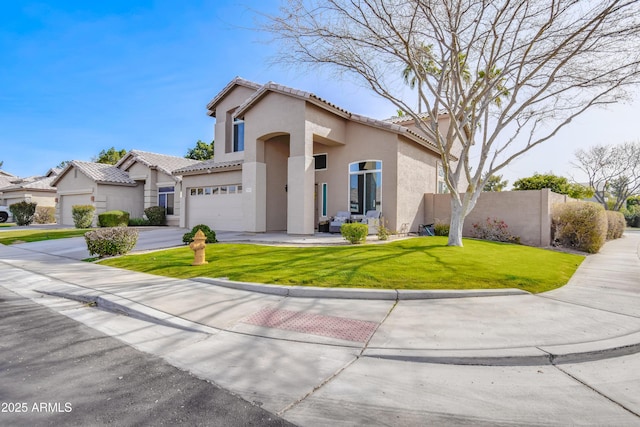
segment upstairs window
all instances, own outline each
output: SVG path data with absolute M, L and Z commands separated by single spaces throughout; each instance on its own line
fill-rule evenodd
M 244 121 L 237 118 L 235 118 L 233 122 L 233 152 L 237 152 L 244 151 Z
M 318 154 L 314 156 L 315 170 L 326 170 L 327 168 L 327 154 Z

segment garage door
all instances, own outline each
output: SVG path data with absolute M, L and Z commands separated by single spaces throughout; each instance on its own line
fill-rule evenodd
M 59 197 L 60 211 L 61 213 L 62 225 L 68 225 L 73 226 L 74 224 L 72 213 L 72 206 L 77 205 L 86 205 L 91 204 L 91 194 L 79 194 L 77 195 L 63 195 Z
M 242 209 L 242 194 L 216 194 L 215 188 L 212 195 L 208 188 L 203 191 L 187 189 L 187 227 L 192 227 L 199 224 L 204 224 L 217 231 L 244 231 L 244 219 Z

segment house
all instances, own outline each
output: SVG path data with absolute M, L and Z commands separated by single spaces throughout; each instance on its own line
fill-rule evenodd
M 272 82 L 262 85 L 236 77 L 207 106 L 209 115 L 215 118 L 215 159 L 173 170 L 174 175 L 182 175 L 181 226 L 190 227 L 202 223 L 218 230 L 257 232 L 284 231 L 290 234 L 312 235 L 321 221 L 334 215 L 339 211 L 347 211 L 354 215 L 363 215 L 372 210 L 381 211 L 389 229 L 415 231 L 425 218 L 424 195 L 443 189 L 440 154 L 434 144 L 419 134 L 404 118 L 402 124 L 387 120 L 377 120 L 351 113 L 311 93 L 283 86 Z M 443 114 L 439 126 L 446 127 L 449 121 Z
M 72 209 L 73 205 L 95 205 L 97 214 L 111 210 L 121 210 L 129 212 L 131 218 L 141 218 L 146 208 L 152 206 L 162 206 L 166 209 L 168 225 L 178 225 L 180 213 L 179 195 L 181 190 L 181 176 L 172 174 L 175 169 L 199 163 L 195 160 L 136 150 L 131 150 L 115 165 L 78 161 L 71 161 L 51 183 L 57 187 L 57 216 L 59 225 L 73 225 Z
M 15 203 L 26 201 L 35 203 L 39 206 L 48 207 L 55 207 L 56 189 L 51 187 L 51 183 L 55 177 L 58 171 L 55 169 L 51 169 L 43 176 L 34 176 L 23 178 L 19 178 L 6 173 L 0 174 L 0 205 L 9 206 Z

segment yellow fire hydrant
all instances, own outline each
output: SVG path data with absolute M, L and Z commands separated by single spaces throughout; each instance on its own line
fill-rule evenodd
M 202 230 L 198 230 L 195 235 L 193 242 L 189 244 L 190 249 L 194 251 L 194 262 L 191 264 L 194 266 L 203 265 L 208 263 L 205 259 L 206 237 Z

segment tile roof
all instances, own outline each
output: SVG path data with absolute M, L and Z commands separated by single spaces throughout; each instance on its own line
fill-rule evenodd
M 55 176 L 49 177 L 39 176 L 41 177 L 31 177 L 21 180 L 14 180 L 13 184 L 0 188 L 1 191 L 12 191 L 25 189 L 36 190 L 51 191 L 55 192 L 57 190 L 51 184 Z
M 129 160 L 133 158 L 134 160 L 139 162 L 148 167 L 155 167 L 170 176 L 174 170 L 194 165 L 201 161 L 186 158 L 155 153 L 137 150 L 132 150 L 127 154 L 114 166 L 120 167 Z
M 136 181 L 130 178 L 127 172 L 118 168 L 113 165 L 91 162 L 78 161 L 74 160 L 69 163 L 65 169 L 67 170 L 74 166 L 82 173 L 97 183 L 131 185 L 136 185 Z M 54 177 L 53 184 L 57 184 L 57 179 L 63 176 L 64 172 Z
M 299 98 L 331 111 L 346 118 L 366 125 L 383 129 L 399 134 L 404 135 L 433 151 L 438 152 L 435 144 L 419 134 L 405 127 L 388 120 L 380 120 L 361 115 L 354 114 L 312 93 L 292 88 L 272 82 L 270 82 L 264 85 L 243 103 L 236 111 L 234 117 L 240 117 L 269 92 L 275 92 Z
M 261 86 L 260 84 L 244 79 L 240 77 L 236 77 L 223 88 L 214 98 L 214 99 L 207 104 L 208 115 L 215 117 L 216 112 L 215 108 L 218 103 L 236 86 L 243 86 L 252 89 L 258 90 Z
M 196 164 L 192 165 L 179 169 L 173 171 L 173 175 L 188 174 L 192 172 L 197 172 L 206 171 L 209 173 L 221 172 L 230 169 L 237 168 L 243 164 L 243 160 L 222 162 L 217 162 L 213 159 L 209 159 L 211 160 L 201 161 Z

